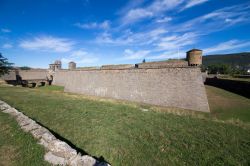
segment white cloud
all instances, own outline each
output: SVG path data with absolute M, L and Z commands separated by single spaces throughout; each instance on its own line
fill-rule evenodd
M 145 58 L 150 52 L 149 50 L 144 50 L 134 51 L 129 49 L 125 49 L 127 50 L 124 50 L 124 57 L 122 59 L 130 60 L 141 59 Z
M 107 32 L 105 32 L 103 33 L 98 36 L 97 37 L 95 42 L 101 44 L 105 44 L 120 45 L 127 45 L 133 43 L 133 39 L 131 38 L 130 37 L 129 32 L 124 32 L 126 33 L 121 36 L 117 38 L 113 38 L 112 36 L 113 35 Z
M 171 21 L 173 19 L 170 17 L 162 17 L 164 18 L 157 19 L 156 22 L 159 23 L 165 23 Z
M 127 26 L 122 25 L 104 32 L 100 34 L 96 37 L 96 42 L 100 44 L 119 45 L 126 46 L 126 48 L 133 48 L 124 50 L 123 59 L 141 59 L 145 58 L 150 59 L 158 59 L 181 58 L 186 56 L 185 51 L 199 45 L 198 41 L 204 36 L 212 33 L 216 31 L 220 31 L 232 26 L 245 23 L 249 23 L 250 17 L 249 8 L 250 10 L 250 3 L 240 4 L 222 8 L 186 21 L 178 24 L 179 20 L 175 20 L 172 9 L 178 12 L 207 2 L 211 0 L 156 0 L 154 1 L 147 1 L 147 3 L 141 3 L 130 8 L 126 8 L 126 10 L 121 13 L 122 17 L 121 19 L 125 25 L 130 24 L 132 25 L 130 30 Z M 134 28 L 135 22 L 147 20 L 147 25 L 144 24 Z M 244 44 L 234 43 L 239 47 L 243 47 Z
M 213 32 L 222 30 L 231 26 L 236 25 L 241 23 L 245 23 L 250 21 L 250 14 L 249 12 L 250 6 L 249 2 L 244 4 L 236 5 L 228 7 L 225 7 L 221 9 L 208 13 L 202 16 L 200 16 L 185 22 L 182 24 L 177 24 L 179 25 L 172 26 L 172 30 L 179 32 L 196 31 L 203 32 L 201 33 L 207 34 Z
M 177 50 L 173 51 L 168 51 L 161 53 L 158 54 L 160 55 L 148 56 L 147 59 L 156 60 L 160 60 L 174 58 L 178 59 L 183 58 L 186 56 L 186 52 L 182 50 Z
M 96 40 L 97 43 L 104 44 L 123 45 L 129 45 L 133 44 L 140 45 L 146 45 L 151 44 L 155 42 L 161 38 L 164 34 L 169 33 L 163 28 L 156 28 L 149 31 L 142 32 L 138 33 L 135 33 L 130 30 L 126 30 L 121 33 L 122 35 L 115 38 L 112 35 L 112 34 L 105 32 L 98 36 Z
M 140 19 L 151 17 L 153 16 L 153 12 L 149 11 L 148 10 L 139 8 L 140 9 L 134 9 L 130 10 L 126 16 L 125 15 L 124 21 L 125 23 L 129 23 L 134 22 Z
M 190 0 L 190 2 L 189 0 L 183 8 L 183 10 L 189 8 L 194 7 L 194 6 L 202 4 L 209 1 L 210 0 Z
M 12 48 L 14 46 L 12 44 L 6 43 L 7 44 L 3 44 L 2 47 L 2 48 L 7 49 Z
M 109 29 L 110 27 L 110 21 L 106 20 L 100 23 L 95 22 L 89 23 L 76 23 L 75 26 L 83 29 Z
M 186 33 L 182 35 L 179 35 L 167 36 L 163 38 L 156 44 L 158 48 L 158 50 L 167 50 L 169 51 L 181 49 L 183 47 L 191 45 L 195 43 L 198 37 L 198 34 L 194 33 Z
M 150 4 L 145 6 L 137 7 L 131 9 L 131 8 L 126 12 L 122 12 L 125 14 L 122 19 L 122 23 L 126 25 L 126 24 L 130 24 L 135 22 L 140 21 L 144 19 L 148 19 L 153 17 L 157 17 L 161 16 L 164 12 L 173 10 L 177 10 L 182 11 L 189 8 L 202 4 L 209 1 L 210 0 L 155 0 Z M 171 21 L 171 18 L 169 17 L 165 17 L 165 19 L 158 19 L 158 22 L 166 22 Z
M 205 54 L 220 52 L 224 51 L 228 51 L 240 48 L 249 47 L 250 45 L 250 41 L 246 41 L 234 40 L 230 40 L 225 42 L 224 42 L 212 47 L 207 48 L 203 50 Z
M 74 42 L 68 39 L 63 38 L 59 38 L 50 36 L 44 36 L 40 37 L 36 37 L 33 39 L 24 40 L 20 42 L 19 46 L 25 49 L 32 50 L 48 51 L 57 52 L 67 52 L 71 50 L 72 50 L 72 46 L 74 45 Z
M 3 28 L 0 30 L 4 33 L 10 33 L 11 31 L 12 30 L 5 28 Z
M 89 53 L 83 50 L 75 50 L 77 51 L 73 51 L 68 57 L 65 57 L 61 59 L 62 63 L 68 63 L 72 61 L 78 64 L 92 64 L 98 61 L 98 58 L 92 54 Z
M 145 7 L 140 7 L 132 9 L 131 9 L 125 13 L 125 15 L 122 19 L 122 23 L 126 25 L 126 24 L 130 24 L 141 20 L 144 19 L 146 19 L 158 16 L 163 12 L 168 10 L 172 10 L 182 3 L 184 1 L 182 0 L 158 0 L 154 1 L 149 5 Z

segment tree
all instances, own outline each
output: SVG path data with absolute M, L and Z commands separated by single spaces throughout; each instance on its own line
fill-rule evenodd
M 3 74 L 9 73 L 9 71 L 12 67 L 13 63 L 8 62 L 7 58 L 4 58 L 0 52 L 0 76 L 5 75 Z
M 32 68 L 27 66 L 23 66 L 19 68 L 22 70 L 30 70 Z

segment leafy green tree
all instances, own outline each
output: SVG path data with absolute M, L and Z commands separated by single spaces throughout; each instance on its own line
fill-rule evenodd
M 223 64 L 212 64 L 214 65 L 209 65 L 208 68 L 208 72 L 211 74 L 218 74 L 216 73 L 223 74 L 231 74 L 232 70 L 232 66 L 231 65 Z
M 9 73 L 9 71 L 12 67 L 13 63 L 8 62 L 7 58 L 3 57 L 1 53 L 0 54 L 0 76 L 5 75 L 3 74 Z

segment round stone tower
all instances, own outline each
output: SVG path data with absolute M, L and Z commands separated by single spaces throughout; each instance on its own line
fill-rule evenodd
M 76 63 L 72 61 L 70 63 L 69 61 L 68 68 L 69 70 L 73 70 L 76 69 Z
M 186 58 L 188 62 L 188 65 L 191 66 L 198 66 L 202 65 L 202 50 L 197 49 L 193 49 L 191 50 L 186 53 Z

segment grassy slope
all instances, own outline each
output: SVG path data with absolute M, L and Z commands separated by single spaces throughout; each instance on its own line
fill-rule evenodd
M 103 101 L 89 100 L 78 95 L 71 95 L 60 92 L 53 93 L 48 90 L 40 90 L 12 87 L 0 87 L 0 98 L 50 128 L 69 140 L 74 144 L 91 154 L 98 157 L 102 156 L 109 162 L 114 165 L 212 165 L 238 165 L 242 164 L 246 165 L 250 163 L 250 130 L 248 125 L 242 127 L 236 125 L 213 121 L 209 119 L 203 119 L 192 116 L 180 116 L 163 112 L 159 112 L 153 111 L 143 112 L 139 106 Z M 213 90 L 208 87 L 208 91 Z
M 0 113 L 0 165 L 3 166 L 10 166 L 14 165 L 19 166 L 23 166 L 44 165 L 50 165 L 43 160 L 44 149 L 41 146 L 37 144 L 37 141 L 33 139 L 33 137 L 29 134 L 23 132 L 18 125 L 14 119 L 8 115 L 1 112 Z
M 238 119 L 244 122 L 250 122 L 250 99 L 244 97 L 228 91 L 214 87 L 210 86 L 206 86 L 208 99 L 209 101 L 211 113 L 212 117 L 214 117 L 218 119 L 226 120 L 233 119 Z

